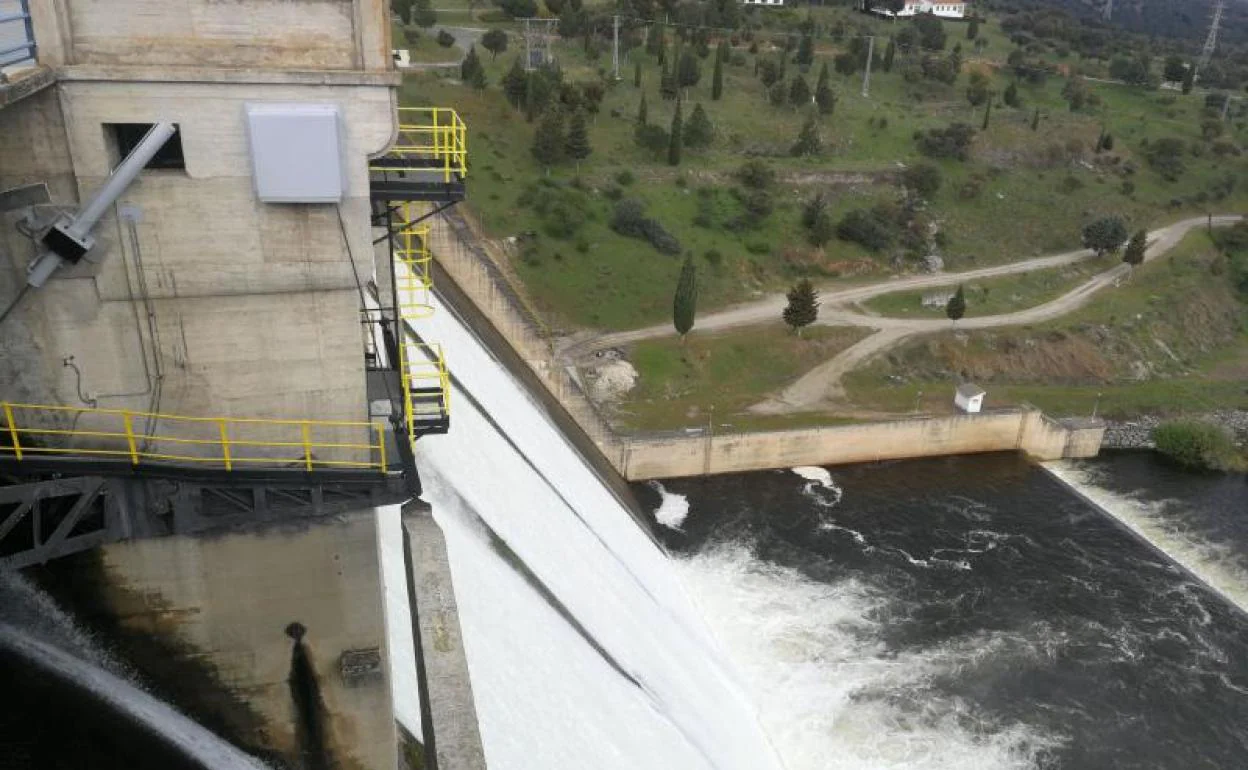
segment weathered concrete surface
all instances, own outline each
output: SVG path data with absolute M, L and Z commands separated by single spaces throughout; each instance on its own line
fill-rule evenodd
M 1018 450 L 1038 460 L 1096 456 L 1105 427 L 1098 421 L 1071 427 L 1052 420 L 1035 410 L 1004 410 L 973 415 L 913 419 L 808 429 L 705 436 L 632 439 L 628 442 L 623 474 L 630 481 L 812 465 L 828 465 L 945 455 Z
M 424 687 L 421 700 L 423 722 L 428 731 L 422 738 L 426 751 L 435 753 L 437 770 L 482 770 L 486 767 L 444 538 L 427 505 L 417 501 L 404 505 L 402 514 L 409 581 L 409 602 L 412 609 L 413 634 L 416 644 L 418 674 Z
M 201 537 L 173 537 L 126 542 L 101 548 L 104 582 L 91 593 L 103 597 L 104 608 L 122 627 L 159 636 L 188 664 L 211 668 L 220 687 L 254 711 L 262 720 L 250 735 L 225 735 L 246 745 L 267 748 L 292 761 L 298 758 L 300 732 L 290 684 L 293 643 L 286 629 L 295 622 L 307 629 L 303 639 L 318 686 L 328 751 L 334 770 L 393 770 L 397 761 L 397 738 L 392 713 L 374 513 L 371 508 L 308 526 L 290 526 Z M 132 662 L 142 675 L 148 666 L 165 667 L 172 662 L 136 660 Z M 203 709 L 213 710 L 220 702 L 204 692 Z M 230 723 L 230 719 L 209 714 L 206 721 Z M 90 577 L 76 574 L 71 579 L 81 581 Z

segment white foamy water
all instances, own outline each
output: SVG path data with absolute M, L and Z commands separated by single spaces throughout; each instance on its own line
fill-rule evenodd
M 660 481 L 649 481 L 649 485 L 661 495 L 661 502 L 659 508 L 654 513 L 655 518 L 658 523 L 670 529 L 679 530 L 687 517 L 689 510 L 689 503 L 686 496 L 668 491 Z
M 1058 741 L 1023 725 L 992 725 L 963 702 L 936 692 L 928 684 L 936 676 L 956 676 L 976 667 L 1019 657 L 1049 657 L 1062 643 L 1060 636 L 1043 627 L 1029 629 L 1025 635 L 982 634 L 956 642 L 898 654 L 887 652 L 879 640 L 875 617 L 888 598 L 853 580 L 830 584 L 811 581 L 796 572 L 759 561 L 743 545 L 719 546 L 678 562 L 685 583 L 739 668 L 788 770 L 1018 770 L 1043 766 L 1039 755 Z
M 545 412 L 444 307 L 420 327 L 420 332 L 446 345 L 451 370 L 460 382 L 452 396 L 453 420 L 450 435 L 423 438 L 416 451 L 426 496 L 446 537 L 484 748 L 491 770 L 635 770 L 779 770 L 780 766 L 752 707 L 666 557 L 545 416 Z M 420 711 L 406 702 L 417 694 L 397 673 L 394 698 L 404 725 L 419 735 L 419 725 L 407 721 Z M 389 574 L 386 586 L 400 586 L 401 575 Z M 387 557 L 388 571 L 403 562 Z M 396 635 L 398 622 L 387 624 Z
M 24 630 L 0 622 L 0 648 L 20 658 L 28 665 L 37 667 L 66 680 L 138 723 L 145 725 L 156 735 L 179 750 L 184 756 L 211 770 L 267 770 L 265 765 L 246 754 L 162 701 L 158 700 L 129 682 L 75 656 L 29 635 Z
M 1179 501 L 1148 501 L 1122 494 L 1097 486 L 1092 471 L 1075 463 L 1064 460 L 1043 465 L 1050 474 L 1079 493 L 1181 566 L 1243 612 L 1248 613 L 1248 568 L 1229 546 L 1213 542 L 1185 529 L 1182 523 L 1173 513 Z
M 826 468 L 815 466 L 799 466 L 791 469 L 792 472 L 808 481 L 804 488 L 802 493 L 824 508 L 831 508 L 840 503 L 844 491 L 835 484 L 830 473 Z

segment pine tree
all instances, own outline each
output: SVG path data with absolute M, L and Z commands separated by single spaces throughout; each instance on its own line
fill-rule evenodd
M 678 98 L 669 133 L 669 142 L 667 160 L 668 165 L 675 166 L 680 165 L 683 137 L 682 105 Z
M 475 44 L 470 46 L 469 51 L 461 63 L 461 80 L 466 83 L 474 83 L 477 72 L 484 76 L 483 68 L 475 49 Z
M 535 130 L 532 151 L 534 158 L 543 166 L 548 168 L 562 159 L 565 142 L 564 140 L 562 115 L 558 109 L 547 109 Z
M 674 297 L 673 308 L 673 325 L 683 341 L 694 325 L 696 310 L 697 292 L 696 267 L 690 252 L 686 257 L 681 269 Z
M 634 73 L 634 88 L 640 88 L 642 83 L 642 69 L 640 60 L 635 62 Z
M 649 28 L 645 48 L 646 52 L 652 55 L 659 55 L 666 45 L 664 29 L 662 25 L 658 24 L 652 24 Z
M 678 92 L 678 88 L 676 80 L 671 71 L 670 67 L 664 62 L 661 69 L 660 90 L 661 95 L 664 100 L 669 100 L 677 98 Z
M 593 152 L 590 145 L 587 126 L 584 114 L 578 111 L 572 116 L 564 146 L 564 151 L 568 157 L 578 162 L 588 157 Z
M 966 301 L 963 286 L 959 285 L 957 291 L 949 300 L 946 306 L 946 315 L 951 321 L 955 322 L 963 317 L 966 311 Z
M 1021 106 L 1021 102 L 1016 83 L 1012 82 L 1006 88 L 1003 95 L 1003 100 L 1006 105 L 1013 108 L 1017 108 Z
M 809 279 L 803 278 L 789 290 L 786 296 L 788 303 L 782 313 L 783 321 L 800 336 L 804 327 L 817 321 L 819 303 L 818 294 Z
M 687 50 L 682 52 L 678 60 L 677 69 L 677 82 L 679 87 L 686 88 L 696 86 L 700 79 L 700 67 L 697 58 L 693 52 Z
M 645 92 L 643 92 L 638 111 L 637 120 L 638 127 L 647 125 L 648 119 L 648 112 Z
M 989 127 L 993 102 L 992 93 L 990 92 L 985 106 L 985 110 L 983 122 L 981 127 L 981 131 L 987 131 Z
M 723 87 L 723 47 L 721 46 L 717 51 L 716 58 L 714 63 L 711 100 L 718 100 L 722 97 Z
M 504 76 L 502 81 L 503 89 L 507 99 L 517 110 L 524 104 L 527 87 L 527 76 L 520 62 L 520 58 L 516 57 L 513 61 L 513 65 Z
M 966 36 L 968 40 L 973 41 L 977 39 L 979 31 L 979 18 L 973 17 L 969 23 Z
M 830 86 L 830 75 L 826 60 L 821 68 L 817 83 L 815 94 L 815 99 L 819 112 L 824 115 L 831 115 L 835 109 L 836 97 Z
M 804 78 L 800 75 L 796 75 L 793 79 L 789 91 L 789 102 L 795 109 L 799 109 L 809 104 L 811 100 L 811 96 L 809 88 Z
M 1185 73 L 1182 83 L 1182 94 L 1188 94 L 1193 90 L 1195 74 L 1195 64 L 1189 64 Z
M 836 223 L 829 208 L 824 207 L 815 214 L 809 229 L 809 239 L 812 244 L 821 247 L 830 241 L 836 234 Z
M 702 148 L 710 145 L 713 140 L 713 127 L 706 112 L 700 103 L 696 104 L 689 121 L 684 128 L 684 144 L 694 148 Z
M 890 37 L 889 43 L 887 47 L 882 64 L 882 67 L 885 72 L 891 72 L 894 62 L 896 51 L 896 42 Z
M 820 154 L 822 150 L 822 141 L 820 136 L 818 122 L 816 114 L 812 112 L 808 117 L 802 128 L 797 140 L 791 149 L 791 154 L 795 156 L 812 156 Z
M 1147 232 L 1143 229 L 1139 229 L 1130 239 L 1124 253 L 1123 261 L 1133 268 L 1143 263 L 1147 247 Z
M 1034 112 L 1030 127 L 1032 131 L 1037 131 L 1039 127 L 1040 119 L 1040 111 L 1038 107 L 1037 107 Z

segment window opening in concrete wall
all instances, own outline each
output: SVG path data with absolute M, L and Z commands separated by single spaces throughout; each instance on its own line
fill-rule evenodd
M 154 125 L 150 123 L 109 123 L 104 125 L 107 138 L 113 143 L 117 153 L 114 161 L 114 165 L 126 158 Z M 164 145 L 146 165 L 144 169 L 169 169 L 182 170 L 186 169 L 179 129 Z

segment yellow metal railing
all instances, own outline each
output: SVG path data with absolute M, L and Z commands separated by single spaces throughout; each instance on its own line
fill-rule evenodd
M 20 460 L 45 455 L 67 455 L 124 458 L 134 465 L 147 461 L 210 464 L 229 471 L 245 467 L 301 467 L 308 471 L 331 468 L 388 470 L 383 422 L 196 417 L 121 410 L 0 402 L 5 424 L 0 445 L 0 453 Z
M 405 224 L 416 220 L 416 206 L 409 201 L 402 204 L 403 224 L 396 244 L 394 256 L 395 264 L 394 279 L 396 283 L 399 317 L 408 320 L 427 317 L 435 312 L 429 297 L 433 283 L 431 270 L 432 255 L 428 247 L 430 228 L 428 224 L 412 225 Z
M 400 346 L 401 378 L 405 395 L 405 414 L 409 439 L 414 441 L 418 436 L 417 425 L 426 421 L 449 417 L 450 378 L 441 345 L 405 340 Z M 420 392 L 437 393 L 434 400 L 419 397 Z
M 467 126 L 453 108 L 412 107 L 398 109 L 399 135 L 394 145 L 384 156 L 373 161 L 369 168 L 379 171 L 413 171 L 412 166 L 394 161 L 424 160 L 429 163 L 421 168 L 441 172 L 445 183 L 467 175 Z

